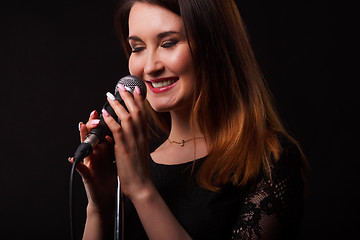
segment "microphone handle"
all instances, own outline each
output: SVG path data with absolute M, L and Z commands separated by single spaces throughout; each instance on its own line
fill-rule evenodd
M 107 126 L 103 118 L 102 114 L 100 114 L 100 121 L 98 126 L 90 131 L 86 138 L 79 146 L 76 151 L 74 155 L 74 162 L 77 163 L 77 162 L 82 160 L 89 155 L 98 143 L 102 141 L 105 137 L 107 135 L 112 136 L 111 132 Z M 115 119 L 117 119 L 117 116 L 115 112 L 109 103 L 108 104 L 107 100 L 103 107 L 109 114 L 111 116 Z M 127 110 L 126 106 L 120 96 L 118 92 L 116 95 L 116 99 L 120 104 L 124 106 L 126 110 Z M 121 123 L 117 120 L 119 124 Z

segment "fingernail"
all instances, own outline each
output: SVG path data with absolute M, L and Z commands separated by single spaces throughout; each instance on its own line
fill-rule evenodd
M 83 123 L 81 122 L 79 122 L 78 125 L 79 132 L 81 129 L 81 127 Z
M 141 93 L 140 88 L 137 86 L 135 86 L 135 91 L 139 96 Z
M 108 117 L 110 116 L 108 112 L 104 109 L 102 109 L 103 116 L 104 114 L 107 118 Z
M 100 123 L 100 119 L 93 119 L 95 120 L 91 120 L 90 123 L 93 125 L 98 125 Z
M 90 117 L 93 117 L 96 111 L 97 110 L 93 110 L 90 115 Z
M 112 93 L 108 92 L 107 91 L 106 95 L 110 100 L 114 101 L 115 99 L 115 97 Z
M 124 92 L 126 92 L 126 91 L 125 87 L 121 84 L 119 84 L 117 85 L 120 90 Z

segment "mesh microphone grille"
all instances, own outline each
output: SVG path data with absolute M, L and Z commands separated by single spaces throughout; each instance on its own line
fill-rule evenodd
M 120 79 L 117 84 L 115 90 L 115 94 L 118 93 L 118 84 L 122 84 L 126 89 L 132 93 L 134 90 L 136 86 L 138 86 L 140 90 L 143 97 L 146 98 L 146 87 L 143 81 L 139 78 L 135 76 L 129 75 Z

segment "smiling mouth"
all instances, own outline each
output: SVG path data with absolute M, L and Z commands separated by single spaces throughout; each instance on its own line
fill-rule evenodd
M 169 86 L 177 81 L 175 80 L 177 79 L 173 79 L 164 81 L 157 82 L 153 82 L 151 83 L 152 87 L 157 88 L 159 88 Z
M 167 87 L 173 84 L 177 81 L 178 81 L 178 78 L 176 77 L 171 77 L 167 78 L 163 78 L 150 81 L 147 82 L 154 88 L 162 88 Z

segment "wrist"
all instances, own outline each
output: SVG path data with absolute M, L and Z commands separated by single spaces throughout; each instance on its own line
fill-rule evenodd
M 111 239 L 112 228 L 113 224 L 113 217 L 110 217 L 114 214 L 112 213 L 111 215 L 107 214 L 105 214 L 101 211 L 100 211 L 93 205 L 89 203 L 87 207 L 87 216 L 84 231 L 83 238 L 84 240 L 103 239 Z
M 113 222 L 114 211 L 109 209 L 107 210 L 102 210 L 98 208 L 94 205 L 90 203 L 89 203 L 86 210 L 88 219 L 95 219 L 100 222 L 106 224 L 111 222 L 112 220 Z
M 150 201 L 155 195 L 155 194 L 157 191 L 154 185 L 151 182 L 145 185 L 135 193 L 130 196 L 129 197 L 132 202 L 134 205 L 138 203 L 141 204 L 147 201 Z

